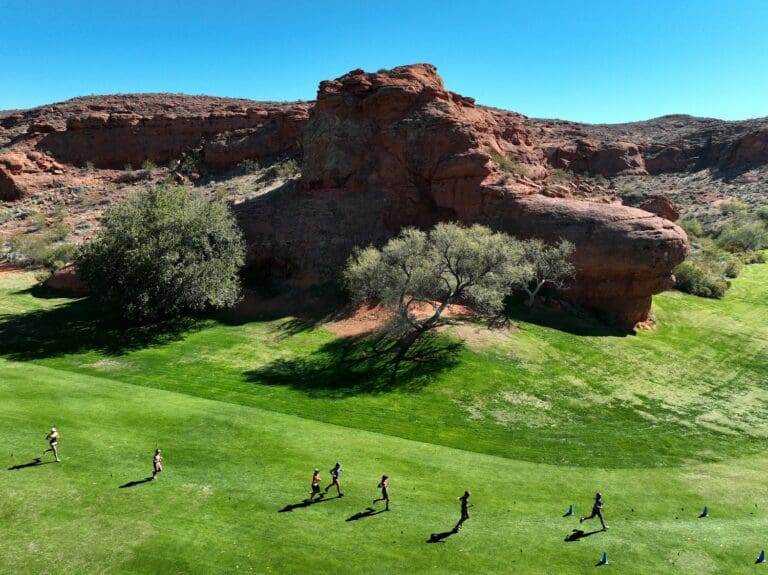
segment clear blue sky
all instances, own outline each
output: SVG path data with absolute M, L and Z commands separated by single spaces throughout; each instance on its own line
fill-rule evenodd
M 659 0 L 417 1 L 384 0 L 259 2 L 235 1 L 202 2 L 195 0 L 171 1 L 0 0 L 0 109 L 31 107 L 80 95 L 137 92 L 176 92 L 276 100 L 314 99 L 318 82 L 360 67 L 370 71 L 419 61 L 434 63 L 450 89 L 491 105 L 533 116 L 599 122 L 641 120 L 673 112 L 730 119 L 768 116 L 768 0 Z

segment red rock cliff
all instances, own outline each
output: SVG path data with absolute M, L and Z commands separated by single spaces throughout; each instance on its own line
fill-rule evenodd
M 405 225 L 430 226 L 439 221 L 481 222 L 523 237 L 538 237 L 551 241 L 563 237 L 576 243 L 576 282 L 563 295 L 583 305 L 611 313 L 619 323 L 630 325 L 647 318 L 652 295 L 673 286 L 672 268 L 686 257 L 686 234 L 671 222 L 634 208 L 539 195 L 536 180 L 549 170 L 547 154 L 523 116 L 476 106 L 473 100 L 446 90 L 433 65 L 419 64 L 373 74 L 358 69 L 335 80 L 321 83 L 316 104 L 304 131 L 304 162 L 301 189 L 287 188 L 237 207 L 251 250 L 251 265 L 269 268 L 295 285 L 306 286 L 333 281 L 353 245 L 383 241 Z M 500 153 L 526 169 L 508 181 L 491 158 Z M 623 155 L 630 148 L 618 147 Z

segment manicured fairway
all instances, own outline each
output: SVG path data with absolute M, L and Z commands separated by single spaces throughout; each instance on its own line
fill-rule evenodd
M 602 335 L 600 325 L 577 319 L 565 330 L 545 326 L 548 318 L 530 317 L 513 333 L 486 332 L 467 325 L 436 341 L 442 347 L 461 335 L 467 342 L 428 368 L 408 368 L 394 380 L 374 363 L 338 361 L 345 348 L 329 332 L 284 321 L 242 323 L 210 320 L 158 334 L 144 330 L 106 331 L 89 303 L 36 297 L 29 274 L 0 275 L 0 415 L 0 573 L 170 573 L 335 571 L 384 573 L 455 572 L 583 573 L 592 571 L 603 550 L 608 552 L 611 570 L 622 573 L 752 573 L 757 552 L 768 544 L 768 456 L 762 452 L 768 429 L 766 394 L 768 331 L 768 266 L 749 266 L 724 301 L 714 302 L 671 293 L 656 298 L 657 331 L 634 336 Z M 348 496 L 283 513 L 277 511 L 306 497 L 313 466 L 320 467 L 324 481 L 337 458 L 345 465 L 342 481 Z M 563 539 L 579 526 L 577 518 L 561 518 L 570 503 L 586 514 L 596 488 L 604 493 L 609 529 L 570 543 Z M 44 436 L 53 422 L 60 427 L 63 463 L 6 469 L 32 461 L 45 446 Z M 346 522 L 370 504 L 382 472 L 391 475 L 392 511 Z M 475 508 L 461 533 L 427 545 L 429 534 L 445 532 L 458 520 L 458 495 L 472 488 Z M 166 470 L 158 482 L 118 487 L 148 476 L 154 447 L 164 450 Z M 711 517 L 698 519 L 702 506 L 709 505 Z M 358 346 L 346 351 L 356 356 L 371 349 Z M 600 525 L 592 521 L 582 527 L 588 534 Z

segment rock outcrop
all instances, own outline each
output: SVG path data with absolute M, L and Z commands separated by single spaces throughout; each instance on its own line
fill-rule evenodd
M 236 209 L 248 241 L 251 267 L 297 288 L 331 283 L 354 245 L 385 241 L 405 225 L 428 227 L 439 221 L 481 222 L 522 237 L 537 237 L 552 241 L 563 237 L 576 243 L 576 280 L 564 295 L 577 303 L 610 313 L 617 322 L 630 326 L 647 318 L 653 294 L 669 288 L 675 283 L 670 270 L 687 255 L 686 234 L 671 222 L 638 209 L 611 204 L 547 197 L 538 193 L 537 176 L 547 173 L 546 157 L 522 116 L 479 107 L 472 100 L 447 91 L 433 66 L 422 64 L 371 74 L 358 69 L 336 80 L 322 83 L 304 135 L 304 161 L 301 188 L 291 186 L 241 204 Z M 493 158 L 498 154 L 525 168 L 508 179 Z M 630 145 L 617 148 L 625 154 L 637 152 Z

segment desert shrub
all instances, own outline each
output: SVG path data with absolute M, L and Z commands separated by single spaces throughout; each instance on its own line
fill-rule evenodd
M 721 213 L 725 215 L 736 216 L 744 216 L 748 214 L 749 210 L 749 206 L 745 203 L 741 201 L 737 200 L 734 200 L 720 204 L 720 209 Z
M 50 231 L 46 230 L 42 232 L 29 234 L 18 234 L 7 240 L 8 258 L 15 263 L 19 265 L 35 267 L 42 267 L 50 271 L 54 271 L 74 261 L 78 250 L 77 245 L 59 242 Z
M 726 278 L 732 279 L 738 277 L 741 271 L 743 264 L 741 260 L 737 258 L 733 257 L 726 261 L 723 269 L 723 273 Z
M 549 178 L 557 182 L 570 182 L 575 179 L 575 175 L 573 173 L 561 168 L 556 168 L 549 173 Z M 605 180 L 605 178 L 602 179 Z
M 279 178 L 284 179 L 290 178 L 298 174 L 300 170 L 298 163 L 294 159 L 290 159 L 279 163 L 273 166 L 275 175 Z
M 253 159 L 247 159 L 242 161 L 238 164 L 238 168 L 245 174 L 252 174 L 256 172 L 261 168 L 257 160 Z
M 142 170 L 150 174 L 156 170 L 157 166 L 154 162 L 148 159 L 143 161 L 142 166 Z
M 518 162 L 516 162 L 502 155 L 494 153 L 491 156 L 492 161 L 497 164 L 502 171 L 525 177 L 529 176 L 529 171 L 526 166 Z
M 695 238 L 700 237 L 704 234 L 704 230 L 702 224 L 695 218 L 691 216 L 685 216 L 678 221 L 677 224 L 679 226 L 683 229 L 690 238 Z
M 767 260 L 765 252 L 761 251 L 755 252 L 748 252 L 742 255 L 742 262 L 745 264 L 753 264 L 766 263 Z
M 754 251 L 768 247 L 768 230 L 764 224 L 760 221 L 750 221 L 734 220 L 723 225 L 717 238 L 717 242 L 720 247 L 729 251 Z
M 699 264 L 687 261 L 680 264 L 673 270 L 676 278 L 676 288 L 681 291 L 703 297 L 714 298 L 718 299 L 723 297 L 730 285 L 726 280 L 716 276 Z
M 85 170 L 90 173 L 94 171 L 95 170 L 95 166 L 93 162 L 88 161 L 88 162 L 85 163 Z
M 755 215 L 756 217 L 767 225 L 768 225 L 768 206 L 763 206 L 755 211 Z
M 83 248 L 78 261 L 80 273 L 102 302 L 130 320 L 150 321 L 198 310 L 229 307 L 239 299 L 240 289 L 238 274 L 244 258 L 244 244 L 235 220 L 225 204 L 208 198 L 203 191 L 168 187 L 148 189 L 106 209 L 103 216 L 102 227 L 95 239 Z

